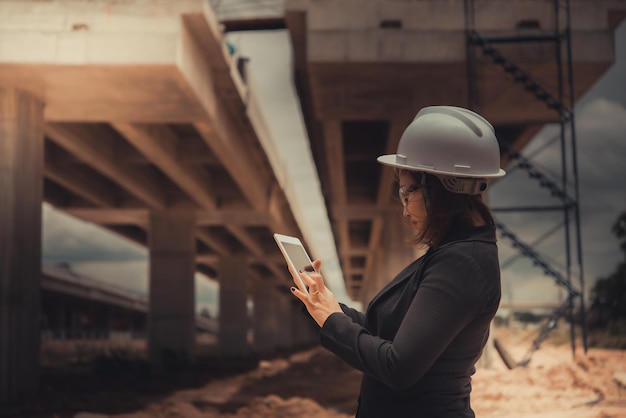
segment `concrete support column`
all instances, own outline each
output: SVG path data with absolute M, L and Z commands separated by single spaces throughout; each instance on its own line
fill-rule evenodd
M 195 213 L 187 210 L 167 210 L 165 211 L 151 211 L 150 216 L 149 247 L 150 255 L 150 269 L 148 331 L 149 355 L 151 364 L 157 371 L 179 369 L 193 363 L 195 358 Z
M 373 297 L 405 267 L 418 256 L 414 248 L 407 243 L 407 238 L 411 232 L 402 221 L 399 213 L 396 222 L 393 218 L 387 222 L 386 227 L 381 237 L 381 242 L 376 252 L 374 260 L 375 263 L 374 276 L 365 282 L 366 288 L 363 289 L 363 295 L 362 304 L 365 308 Z
M 41 209 L 43 198 L 43 121 L 44 103 L 25 92 L 10 88 L 0 88 L 0 404 L 17 402 L 37 390 L 39 365 L 38 359 L 40 323 L 41 241 Z
M 288 297 L 279 297 L 276 302 L 276 314 L 278 319 L 277 338 L 277 344 L 279 349 L 289 349 L 293 347 L 294 343 L 293 332 L 293 328 L 292 324 L 294 320 L 292 306 Z
M 247 262 L 243 255 L 221 256 L 219 266 L 218 275 L 220 286 L 219 306 L 220 306 L 219 322 L 218 345 L 220 356 L 225 357 L 245 357 L 250 355 L 250 349 L 247 339 L 250 322 L 247 306 Z
M 320 340 L 320 327 L 313 321 L 307 317 L 304 317 L 303 321 L 306 323 L 303 327 L 305 330 L 305 345 L 315 345 L 319 344 Z
M 319 328 L 315 322 L 304 313 L 302 304 L 299 300 L 295 302 L 290 300 L 290 308 L 292 319 L 292 339 L 294 347 L 300 347 L 309 346 L 319 342 Z
M 253 319 L 254 341 L 254 351 L 260 354 L 266 354 L 271 353 L 277 348 L 278 320 L 278 312 L 276 306 L 279 295 L 276 289 L 271 285 L 266 282 L 257 280 L 254 285 L 254 312 Z

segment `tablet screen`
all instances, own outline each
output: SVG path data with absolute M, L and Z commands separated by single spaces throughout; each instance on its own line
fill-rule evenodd
M 311 266 L 311 262 L 307 254 L 304 250 L 302 246 L 295 244 L 289 243 L 282 241 L 283 247 L 288 254 L 295 267 L 298 271 L 305 271 L 305 267 Z

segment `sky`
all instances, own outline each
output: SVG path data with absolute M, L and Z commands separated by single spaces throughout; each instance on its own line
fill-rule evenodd
M 611 232 L 611 225 L 626 208 L 626 138 L 626 24 L 616 30 L 616 62 L 596 84 L 576 105 L 576 132 L 579 158 L 581 231 L 585 282 L 588 290 L 597 278 L 609 275 L 623 258 L 618 242 Z M 293 85 L 290 43 L 286 30 L 231 34 L 228 38 L 240 54 L 249 57 L 251 82 L 258 93 L 277 150 L 284 154 L 274 156 L 275 164 L 282 166 L 277 176 L 290 200 L 312 255 L 324 259 L 324 276 L 339 299 L 347 302 L 333 240 L 307 143 L 307 139 Z M 71 218 L 44 203 L 42 240 L 44 263 L 70 262 L 75 272 L 136 291 L 145 292 L 147 288 L 147 253 L 144 248 L 88 223 Z M 506 240 L 500 239 L 500 259 L 508 264 L 503 270 L 503 300 L 530 301 L 560 301 L 564 293 L 554 281 L 530 265 L 525 258 L 516 256 Z M 494 207 L 550 203 L 548 193 L 542 189 L 521 170 L 512 170 L 506 177 L 493 185 L 489 195 L 489 203 Z M 496 217 L 527 242 L 532 242 L 559 223 L 563 215 L 507 214 L 496 213 Z M 524 152 L 544 174 L 560 172 L 560 151 L 557 144 L 545 146 L 559 131 L 548 125 L 531 142 Z M 534 249 L 557 265 L 565 263 L 564 248 L 564 228 L 560 229 Z M 198 311 L 206 307 L 213 315 L 217 309 L 217 284 L 199 275 L 196 281 Z M 295 152 L 310 156 L 293 165 L 286 156 Z

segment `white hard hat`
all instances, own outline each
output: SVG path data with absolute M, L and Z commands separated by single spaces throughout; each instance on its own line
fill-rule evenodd
M 494 128 L 488 121 L 478 114 L 467 109 L 451 106 L 431 106 L 421 109 L 405 130 L 399 142 L 397 153 L 378 157 L 377 161 L 383 164 L 409 170 L 430 173 L 440 178 L 447 189 L 455 193 L 476 194 L 486 189 L 486 181 L 478 182 L 472 180 L 503 177 L 506 172 L 500 168 L 500 151 Z

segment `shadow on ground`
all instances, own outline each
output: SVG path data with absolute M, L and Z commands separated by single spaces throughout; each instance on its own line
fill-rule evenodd
M 204 386 L 210 385 L 214 386 L 232 385 L 232 394 L 218 402 L 207 401 L 204 396 L 196 396 L 192 403 L 199 410 L 217 410 L 223 414 L 233 414 L 256 398 L 276 395 L 284 399 L 295 397 L 312 399 L 323 407 L 347 414 L 354 414 L 361 374 L 348 366 L 341 360 L 319 348 L 314 348 L 297 352 L 282 352 L 266 358 L 232 359 L 204 358 L 193 369 L 171 370 L 157 376 L 152 374 L 144 361 L 102 356 L 90 364 L 60 368 L 42 368 L 39 393 L 35 399 L 26 399 L 18 405 L 6 405 L 0 411 L 0 417 L 59 418 L 71 418 L 81 411 L 110 415 L 128 414 L 145 409 L 150 404 L 159 403 L 179 392 L 190 391 L 202 393 Z

